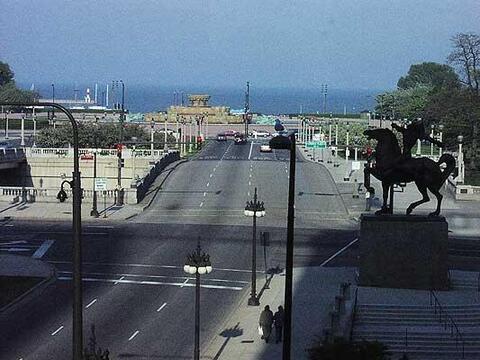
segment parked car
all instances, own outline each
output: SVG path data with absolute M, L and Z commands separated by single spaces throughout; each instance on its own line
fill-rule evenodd
M 272 150 L 268 144 L 264 144 L 260 146 L 260 152 L 272 152 Z
M 219 133 L 218 135 L 217 133 L 217 141 L 225 141 L 227 140 L 227 136 L 223 133 Z
M 247 140 L 244 134 L 239 133 L 235 135 L 234 139 L 234 143 L 237 145 L 246 144 L 247 142 Z

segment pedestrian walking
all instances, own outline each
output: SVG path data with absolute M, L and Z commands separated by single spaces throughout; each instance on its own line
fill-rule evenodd
M 282 341 L 282 335 L 284 319 L 284 310 L 282 306 L 279 306 L 277 311 L 274 315 L 273 318 L 275 330 L 276 342 L 277 343 Z
M 259 323 L 260 326 L 263 334 L 261 338 L 264 339 L 267 344 L 271 333 L 273 322 L 273 314 L 269 307 L 269 305 L 266 305 L 260 316 Z

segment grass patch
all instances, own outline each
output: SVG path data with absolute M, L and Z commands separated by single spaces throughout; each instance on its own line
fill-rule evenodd
M 27 277 L 5 276 L 0 276 L 0 308 L 8 304 L 42 281 L 45 278 L 37 277 Z
M 468 185 L 479 186 L 480 186 L 480 171 L 473 171 L 467 170 L 465 174 L 465 181 L 464 183 Z

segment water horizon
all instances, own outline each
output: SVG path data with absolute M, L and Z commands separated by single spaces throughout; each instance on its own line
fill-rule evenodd
M 222 86 L 216 87 L 210 86 L 198 87 L 200 86 L 178 87 L 143 84 L 125 84 L 125 107 L 132 113 L 143 113 L 163 111 L 175 103 L 180 104 L 182 92 L 184 97 L 184 105 L 188 104 L 188 94 L 210 94 L 209 105 L 214 106 L 226 106 L 233 110 L 239 110 L 244 108 L 245 96 L 245 88 L 238 88 Z M 250 86 L 250 110 L 255 113 L 272 114 L 324 113 L 324 96 L 320 89 L 306 88 L 271 87 L 258 87 Z M 337 89 L 329 87 L 327 95 L 326 112 L 340 114 L 345 113 L 350 114 L 373 109 L 375 105 L 375 95 L 382 93 L 385 89 Z M 95 84 L 55 83 L 55 99 L 75 99 L 75 92 L 78 100 L 86 95 L 86 88 L 90 88 L 90 95 L 93 100 Z M 34 89 L 39 92 L 42 98 L 52 98 L 52 89 L 51 84 L 35 83 Z M 97 105 L 105 105 L 106 89 L 106 83 L 98 83 L 97 98 Z M 121 91 L 118 87 L 112 91 L 110 82 L 109 87 L 109 106 L 116 101 L 120 102 Z M 22 89 L 31 89 L 32 84 L 18 83 Z

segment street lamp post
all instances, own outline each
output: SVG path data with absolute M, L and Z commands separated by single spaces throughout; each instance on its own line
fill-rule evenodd
M 439 126 L 439 140 L 441 144 L 443 141 L 443 132 L 444 126 L 445 125 L 441 124 Z M 439 147 L 439 156 L 441 156 L 443 152 L 442 149 L 443 151 L 442 147 Z
M 20 146 L 24 147 L 25 146 L 24 133 L 25 116 L 25 114 L 23 111 L 21 118 L 21 142 Z
M 252 263 L 251 286 L 251 295 L 248 301 L 248 305 L 255 306 L 259 306 L 259 301 L 256 294 L 256 218 L 265 216 L 265 212 L 264 203 L 257 200 L 257 188 L 255 188 L 254 197 L 254 201 L 247 201 L 245 209 L 244 214 L 253 218 L 253 225 L 252 248 Z
M 73 188 L 73 199 L 72 210 L 73 218 L 72 222 L 73 230 L 73 340 L 72 344 L 73 360 L 82 360 L 83 352 L 83 329 L 82 296 L 82 285 L 81 270 L 82 262 L 81 239 L 81 179 L 79 167 L 79 143 L 77 123 L 68 109 L 58 104 L 47 102 L 39 102 L 37 103 L 0 103 L 0 106 L 20 106 L 24 107 L 35 106 L 54 107 L 60 110 L 66 114 L 72 125 L 72 131 L 74 142 L 74 163 L 73 178 L 70 184 Z
M 184 271 L 187 273 L 192 275 L 195 274 L 196 280 L 195 312 L 195 331 L 194 354 L 194 360 L 200 360 L 200 275 L 207 274 L 211 272 L 212 268 L 210 260 L 210 256 L 201 250 L 200 243 L 198 243 L 196 250 L 192 253 L 188 255 L 184 267 Z
M 94 144 L 94 152 L 93 157 L 94 155 L 93 170 L 93 194 L 92 209 L 90 213 L 90 215 L 96 218 L 100 217 L 99 216 L 99 213 L 97 207 L 97 193 L 96 188 L 97 166 L 97 151 L 98 145 L 97 141 L 98 123 L 98 117 L 96 117 L 95 120 Z
M 430 136 L 433 140 L 434 136 L 434 129 L 435 125 L 433 123 L 431 126 L 431 132 Z M 430 155 L 433 156 L 433 141 L 430 145 Z
M 55 103 L 55 86 L 52 82 L 51 86 L 52 88 L 52 102 Z M 52 110 L 52 121 L 55 117 L 55 107 L 53 107 Z
M 457 137 L 458 145 L 459 145 L 458 152 L 458 159 L 457 157 L 458 163 L 458 172 L 457 183 L 459 183 L 463 184 L 464 182 L 465 169 L 464 164 L 463 151 L 462 147 L 464 139 L 462 135 L 458 135 Z
M 269 143 L 272 149 L 290 149 L 290 155 L 289 185 L 288 202 L 287 229 L 286 273 L 285 280 L 285 296 L 284 303 L 285 307 L 284 320 L 284 334 L 283 351 L 282 360 L 291 360 L 292 309 L 293 279 L 293 262 L 294 240 L 294 211 L 295 189 L 296 148 L 296 143 L 295 134 L 292 133 L 287 136 L 277 136 L 272 138 Z
M 8 126 L 9 128 L 9 115 L 11 111 L 9 110 L 8 109 L 5 113 L 5 139 L 9 139 Z

